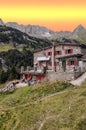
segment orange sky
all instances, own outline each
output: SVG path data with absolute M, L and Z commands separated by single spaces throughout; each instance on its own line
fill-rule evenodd
M 12 22 L 18 22 L 20 24 L 28 24 L 39 25 L 48 27 L 48 28 L 56 31 L 65 30 L 70 30 L 72 31 L 77 25 L 81 24 L 86 27 L 86 0 L 13 0 L 15 1 L 9 0 L 4 0 L 0 1 L 0 16 L 4 21 L 5 22 L 11 21 Z

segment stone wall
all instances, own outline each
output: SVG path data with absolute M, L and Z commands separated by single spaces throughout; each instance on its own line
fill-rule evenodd
M 84 71 L 86 71 L 86 61 L 83 62 L 84 67 Z
M 49 81 L 61 80 L 62 81 L 69 81 L 74 79 L 75 77 L 74 76 L 74 72 L 66 73 L 68 72 L 58 72 L 60 73 L 54 72 L 48 72 L 47 77 Z
M 73 80 L 77 78 L 82 74 L 81 70 L 77 70 L 77 71 L 63 72 L 60 72 L 48 71 L 46 77 L 49 81 L 54 81 L 58 80 L 63 81 L 69 81 Z

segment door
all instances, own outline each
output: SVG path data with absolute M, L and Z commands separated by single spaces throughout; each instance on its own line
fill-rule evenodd
M 63 60 L 62 62 L 62 66 L 64 73 L 66 70 L 66 60 Z

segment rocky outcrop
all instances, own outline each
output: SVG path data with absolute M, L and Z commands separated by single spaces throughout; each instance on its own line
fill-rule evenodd
M 51 36 L 54 32 L 50 30 L 45 27 L 40 26 L 36 25 L 38 26 L 34 25 L 25 25 L 27 26 L 23 25 L 20 25 L 15 22 L 9 22 L 5 24 L 6 26 L 14 28 L 19 30 L 29 35 L 36 36 L 42 36 L 47 37 Z
M 4 23 L 2 19 L 0 19 L 0 25 L 4 25 Z

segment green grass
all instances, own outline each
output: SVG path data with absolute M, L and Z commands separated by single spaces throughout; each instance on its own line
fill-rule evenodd
M 0 45 L 0 52 L 5 51 L 7 51 L 13 48 L 12 44 L 3 44 L 5 45 Z
M 0 94 L 0 130 L 39 130 L 42 122 L 43 124 L 41 130 L 86 130 L 86 83 L 79 87 L 75 87 L 68 83 L 63 82 L 56 82 L 54 83 L 48 83 L 36 86 L 20 88 L 11 93 L 8 92 L 3 94 Z
M 6 44 L 0 45 L 0 52 L 5 51 L 7 51 L 11 49 L 14 49 L 12 44 L 10 43 L 11 44 Z M 24 46 L 22 43 L 21 45 L 16 47 L 16 49 L 18 49 L 19 51 L 23 51 L 22 50 Z

